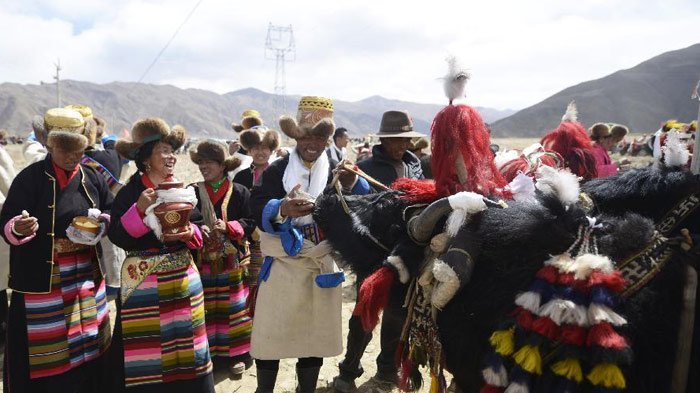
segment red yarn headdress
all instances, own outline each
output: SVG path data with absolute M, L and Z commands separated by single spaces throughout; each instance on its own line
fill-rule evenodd
M 440 196 L 447 196 L 462 191 L 471 191 L 487 196 L 502 196 L 502 188 L 507 184 L 495 166 L 490 146 L 490 137 L 486 127 L 479 113 L 474 108 L 461 104 L 459 105 L 449 105 L 439 112 L 434 119 L 431 127 L 432 139 L 432 168 L 435 179 L 437 191 Z M 457 168 L 461 156 L 466 170 L 466 182 L 461 183 L 458 177 Z
M 592 142 L 584 126 L 577 121 L 577 112 L 573 100 L 568 106 L 566 114 L 563 116 L 562 121 L 556 129 L 550 131 L 542 138 L 540 142 L 546 151 L 552 151 L 561 155 L 564 160 L 564 165 L 569 168 L 572 172 L 585 180 L 593 179 L 597 177 L 596 161 L 594 156 Z

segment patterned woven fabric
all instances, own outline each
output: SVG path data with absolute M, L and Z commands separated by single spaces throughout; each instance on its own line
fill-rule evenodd
M 252 328 L 252 323 L 246 304 L 249 293 L 248 285 L 245 281 L 245 269 L 240 267 L 233 256 L 229 256 L 224 271 L 216 275 L 211 274 L 208 264 L 203 264 L 201 274 L 205 294 L 206 330 L 212 356 L 231 357 L 244 354 L 250 352 L 250 336 Z
M 33 379 L 61 374 L 99 357 L 108 347 L 111 337 L 104 281 L 100 277 L 96 262 L 92 261 L 94 254 L 92 250 L 83 249 L 75 252 L 55 254 L 53 267 L 51 292 L 46 294 L 25 294 L 30 378 Z
M 88 156 L 84 155 L 82 159 L 81 158 L 81 163 L 90 167 L 94 169 L 103 176 L 107 183 L 113 195 L 116 195 L 123 185 L 110 171 L 101 164 L 95 160 Z
M 207 341 L 204 317 L 204 295 L 201 280 L 193 264 L 183 266 L 178 266 L 171 270 L 155 269 L 134 289 L 130 297 L 123 303 L 121 318 L 124 346 L 125 374 L 125 386 L 131 386 L 187 380 L 206 375 L 213 370 Z

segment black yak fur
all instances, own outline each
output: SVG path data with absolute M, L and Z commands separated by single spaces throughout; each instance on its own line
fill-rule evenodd
M 314 220 L 324 232 L 327 239 L 349 267 L 360 277 L 366 277 L 382 266 L 382 262 L 391 254 L 400 256 L 407 265 L 412 276 L 416 275 L 424 253 L 423 248 L 409 240 L 403 214 L 409 206 L 406 202 L 400 199 L 400 193 L 396 191 L 388 191 L 364 196 L 344 196 L 351 215 L 345 212 L 340 201 L 340 197 L 334 193 L 327 193 L 317 199 L 314 214 Z M 377 245 L 372 237 L 388 248 L 388 251 Z
M 650 218 L 656 222 L 685 197 L 694 192 L 700 192 L 700 181 L 697 175 L 693 175 L 691 172 L 677 168 L 667 168 L 663 166 L 651 166 L 644 168 L 629 170 L 610 177 L 595 179 L 582 184 L 582 191 L 589 195 L 594 203 L 594 208 L 596 213 L 622 214 L 628 210 Z M 691 233 L 700 233 L 700 219 L 687 218 L 683 227 L 688 228 Z M 700 209 L 695 212 L 694 217 L 699 217 Z M 680 225 L 675 231 L 681 230 Z
M 575 206 L 564 207 L 557 198 L 538 195 L 539 203 L 510 201 L 508 209 L 489 209 L 473 217 L 461 230 L 473 233 L 477 247 L 463 247 L 480 250 L 473 256 L 476 263 L 471 280 L 438 315 L 438 324 L 445 352 L 446 368 L 453 374 L 458 385 L 465 393 L 478 391 L 483 383 L 480 371 L 489 346 L 488 337 L 495 330 L 500 328 L 513 308 L 515 296 L 528 288 L 535 274 L 549 256 L 563 252 L 573 243 L 580 225 L 587 222 L 585 211 Z M 596 230 L 600 252 L 619 262 L 643 249 L 653 235 L 654 227 L 651 220 L 626 212 L 633 211 L 657 220 L 688 193 L 698 189 L 698 181 L 690 173 L 657 168 L 629 171 L 614 177 L 588 182 L 583 188 L 594 200 L 598 222 L 603 226 Z M 686 254 L 674 246 L 674 257 L 655 279 L 620 306 L 618 311 L 628 319 L 628 325 L 624 332 L 633 347 L 633 364 L 624 368 L 629 392 L 668 392 L 675 355 L 684 276 Z M 388 253 L 375 246 L 362 232 L 364 227 L 390 249 L 405 247 L 412 250 L 406 254 L 419 259 L 420 250 L 406 246 L 404 212 L 406 205 L 395 192 L 346 198 L 360 219 L 354 222 L 342 209 L 336 196 L 324 196 L 317 201 L 316 218 L 334 247 L 353 268 L 366 274 L 379 267 Z M 697 354 L 694 349 L 687 392 L 698 391 L 697 376 L 700 371 Z M 549 391 L 548 382 L 543 379 L 538 384 L 536 391 Z M 696 333 L 695 350 L 699 340 Z M 683 227 L 692 227 L 688 221 Z M 696 224 L 699 220 L 691 216 Z

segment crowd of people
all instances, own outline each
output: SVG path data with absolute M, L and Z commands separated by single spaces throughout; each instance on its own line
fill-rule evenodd
M 341 312 L 343 272 L 313 215 L 316 198 L 331 188 L 348 195 L 379 193 L 401 179 L 437 179 L 438 192 L 475 191 L 487 196 L 507 197 L 515 193 L 513 182 L 521 175 L 532 176 L 541 165 L 567 168 L 584 180 L 612 175 L 630 165 L 626 158 L 614 163 L 609 154 L 629 132 L 626 126 L 598 123 L 586 129 L 577 121 L 574 107 L 540 142 L 521 151 L 499 151 L 490 144 L 488 130 L 474 109 L 450 104 L 433 122 L 432 141 L 414 130 L 410 114 L 396 109 L 384 112 L 376 134 L 380 144 L 352 144 L 348 129 L 334 125 L 332 99 L 307 95 L 300 100 L 296 117 L 282 116 L 278 130 L 296 142 L 293 148 L 281 148 L 279 131 L 265 125 L 259 112 L 247 109 L 232 127 L 238 136 L 235 144 L 206 139 L 188 148 L 186 158 L 175 154 L 188 142 L 186 129 L 155 117 L 135 122 L 127 139 L 108 134 L 106 122 L 81 105 L 50 109 L 32 121 L 33 132 L 22 148 L 28 165 L 16 175 L 9 154 L 0 148 L 0 191 L 5 199 L 0 216 L 3 237 L 9 248 L 9 258 L 0 262 L 0 273 L 12 291 L 6 318 L 6 342 L 3 378 L 5 392 L 214 392 L 213 363 L 224 365 L 235 378 L 256 364 L 257 393 L 273 393 L 281 359 L 296 358 L 297 393 L 314 392 L 324 358 L 345 354 L 332 385 L 337 392 L 352 392 L 363 371 L 361 360 L 372 335 L 364 330 L 357 314 L 349 320 L 349 334 L 343 339 Z M 397 384 L 399 372 L 394 358 L 406 318 L 406 282 L 393 285 L 382 319 L 376 381 L 389 386 Z M 199 168 L 201 180 L 187 186 L 178 180 L 176 161 L 189 158 Z M 450 158 L 450 169 L 426 153 L 430 148 Z M 131 160 L 138 169 L 122 184 L 122 167 Z M 661 147 L 672 128 L 666 123 L 656 138 Z M 116 318 L 110 327 L 108 300 L 116 300 Z M 367 277 L 358 275 L 357 289 Z M 468 129 L 455 129 L 453 124 L 465 124 Z

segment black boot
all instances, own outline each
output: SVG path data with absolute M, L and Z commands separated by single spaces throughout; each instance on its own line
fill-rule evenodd
M 313 367 L 301 368 L 297 367 L 296 369 L 298 384 L 296 391 L 298 393 L 314 393 L 316 389 L 317 382 L 320 370 L 320 367 Z
M 257 369 L 257 386 L 256 393 L 273 393 L 276 381 L 278 370 L 274 370 Z

